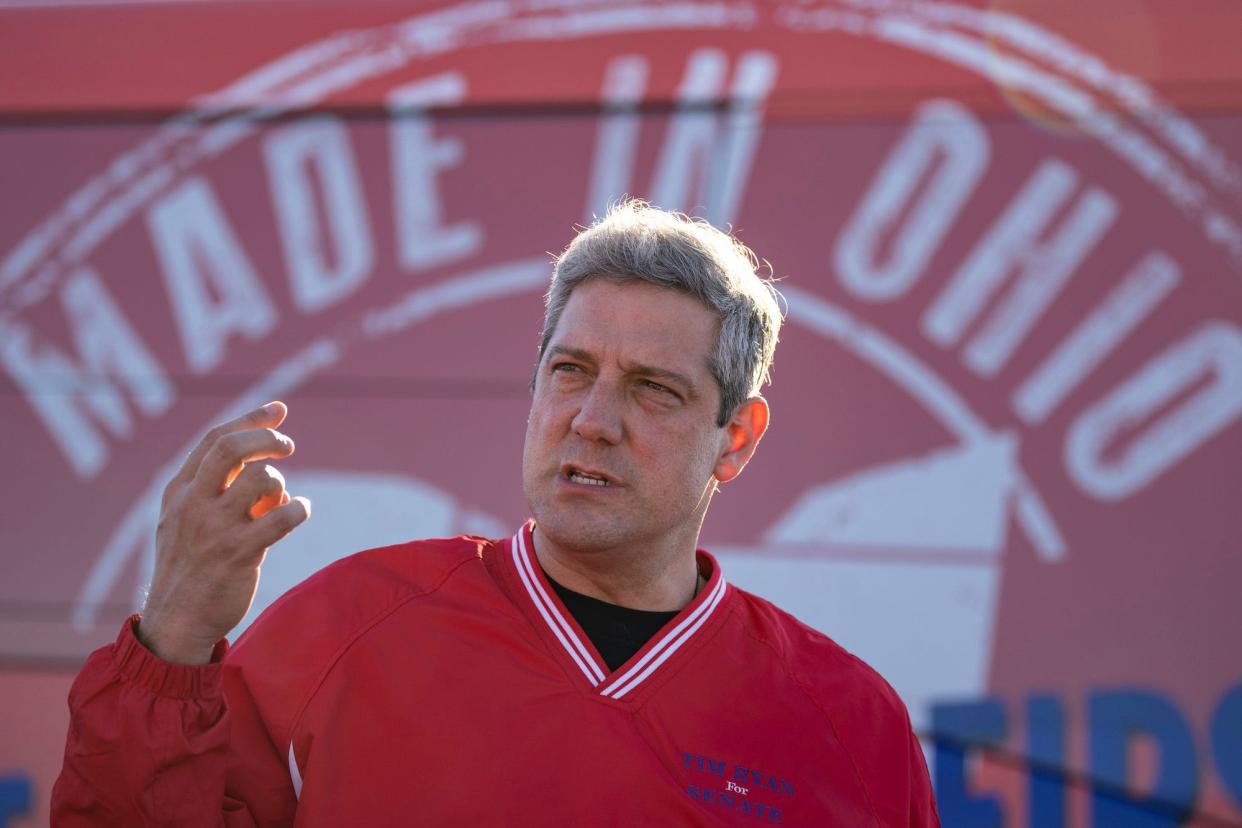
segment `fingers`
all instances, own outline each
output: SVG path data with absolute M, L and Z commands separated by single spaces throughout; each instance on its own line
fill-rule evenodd
M 288 502 L 273 509 L 265 515 L 251 524 L 250 533 L 253 543 L 264 549 L 278 542 L 309 517 L 311 512 L 310 502 L 306 497 L 297 496 L 291 498 Z
M 266 550 L 308 518 L 311 508 L 306 498 L 289 498 L 281 474 L 262 460 L 292 455 L 295 446 L 288 437 L 274 430 L 288 413 L 283 403 L 273 402 L 211 430 L 195 448 L 165 490 L 156 536 L 156 561 L 143 625 L 147 628 L 149 641 L 189 664 L 204 661 L 202 642 L 213 642 L 242 619 L 254 599 L 260 565 Z
M 220 438 L 230 433 L 257 428 L 276 428 L 287 416 L 287 407 L 283 402 L 273 401 L 227 422 L 212 428 L 191 452 L 172 479 L 172 485 L 188 483 L 198 471 L 205 457 Z
M 243 470 L 229 487 L 223 496 L 223 505 L 231 514 L 247 514 L 253 518 L 261 517 L 273 509 L 289 500 L 283 476 L 274 466 L 255 462 L 247 464 Z
M 191 485 L 202 495 L 210 497 L 220 493 L 233 483 L 245 464 L 258 460 L 287 457 L 295 451 L 293 441 L 285 435 L 268 428 L 256 428 L 224 434 L 217 439 L 203 458 Z

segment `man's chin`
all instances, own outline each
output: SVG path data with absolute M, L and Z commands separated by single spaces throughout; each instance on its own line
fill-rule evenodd
M 552 509 L 539 511 L 535 516 L 538 533 L 563 550 L 578 552 L 603 552 L 626 544 L 628 538 L 633 532 L 633 527 L 627 527 L 614 519 L 586 514 L 580 509 Z

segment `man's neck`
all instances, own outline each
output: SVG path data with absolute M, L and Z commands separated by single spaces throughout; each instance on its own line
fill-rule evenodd
M 680 610 L 691 602 L 700 589 L 703 580 L 698 571 L 693 542 L 683 549 L 619 552 L 600 552 L 580 553 L 562 548 L 540 531 L 537 524 L 534 530 L 534 544 L 536 557 L 548 576 L 567 589 L 613 604 L 632 609 L 654 611 Z

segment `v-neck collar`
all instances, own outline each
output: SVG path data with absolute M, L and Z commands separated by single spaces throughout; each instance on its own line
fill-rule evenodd
M 551 633 L 554 650 L 563 655 L 571 665 L 571 674 L 580 674 L 599 695 L 616 700 L 629 697 L 661 672 L 672 668 L 678 660 L 677 654 L 690 652 L 685 646 L 702 634 L 709 620 L 719 616 L 721 606 L 730 588 L 713 556 L 701 550 L 696 553 L 700 571 L 711 569 L 708 581 L 698 594 L 680 613 L 616 671 L 611 672 L 581 628 L 547 581 L 534 554 L 533 535 L 534 521 L 530 520 L 509 541 L 505 562 L 511 564 L 520 586 L 516 596 L 535 626 Z

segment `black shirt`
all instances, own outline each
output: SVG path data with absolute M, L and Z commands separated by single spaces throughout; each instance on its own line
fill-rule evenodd
M 649 611 L 632 609 L 612 604 L 568 589 L 547 576 L 546 570 L 545 576 L 564 604 L 591 641 L 611 671 L 615 671 L 639 650 L 666 624 L 678 615 L 678 611 Z

